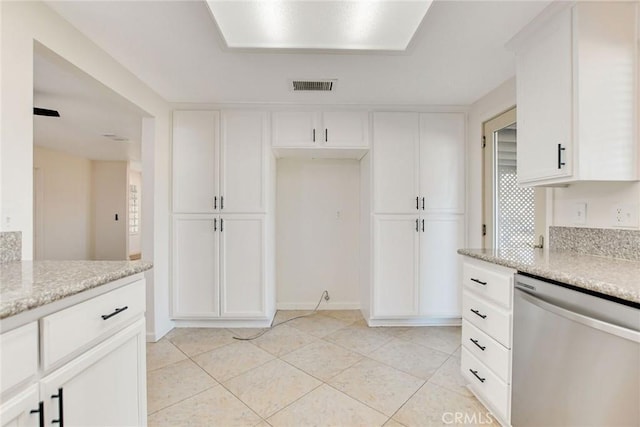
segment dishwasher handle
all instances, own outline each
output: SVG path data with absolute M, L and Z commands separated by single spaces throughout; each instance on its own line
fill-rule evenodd
M 616 325 L 586 316 L 548 302 L 533 295 L 527 292 L 525 287 L 516 284 L 516 295 L 523 299 L 527 302 L 547 311 L 567 319 L 598 330 L 638 343 L 640 343 L 640 333 L 627 328 Z

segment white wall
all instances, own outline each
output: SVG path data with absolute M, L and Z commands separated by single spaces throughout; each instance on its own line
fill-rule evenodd
M 143 220 L 148 229 L 143 238 L 143 259 L 154 262 L 154 268 L 146 274 L 148 307 L 147 324 L 150 339 L 157 339 L 170 330 L 173 324 L 169 319 L 169 293 L 168 276 L 169 254 L 169 155 L 170 111 L 168 103 L 80 32 L 41 2 L 35 1 L 24 2 L 0 1 L 1 78 L 0 85 L 0 231 L 22 231 L 22 258 L 28 260 L 33 256 L 33 145 L 32 111 L 33 107 L 33 58 L 34 40 L 39 42 L 83 71 L 145 111 L 154 118 L 143 130 L 142 156 L 146 202 L 150 208 L 145 208 Z
M 612 211 L 615 204 L 626 204 L 635 206 L 637 214 L 640 206 L 640 183 L 636 182 L 583 182 L 570 185 L 565 188 L 553 188 L 553 225 L 560 226 L 604 228 L 614 228 Z M 576 224 L 573 219 L 576 203 L 587 203 L 586 220 L 585 224 Z
M 40 250 L 39 259 L 54 260 L 87 260 L 92 259 L 91 241 L 91 230 L 92 226 L 91 215 L 91 187 L 92 167 L 91 160 L 40 147 L 35 147 L 33 167 L 40 172 L 39 192 L 36 196 L 42 203 L 36 202 L 36 218 L 41 225 L 36 245 Z
M 93 161 L 92 197 L 93 203 L 93 252 L 95 260 L 128 260 L 128 166 L 127 162 L 117 161 Z
M 129 178 L 129 186 L 135 185 L 137 190 L 138 215 L 141 216 L 142 192 L 142 179 L 140 171 L 130 169 Z M 139 224 L 138 233 L 132 234 L 129 231 L 129 249 L 128 251 L 129 255 L 140 254 L 141 252 L 141 243 L 142 223 L 139 219 L 138 226 Z
M 280 309 L 309 309 L 316 305 L 323 290 L 328 289 L 331 299 L 325 308 L 359 308 L 359 188 L 360 170 L 358 160 L 318 159 L 278 159 L 277 166 L 277 304 Z

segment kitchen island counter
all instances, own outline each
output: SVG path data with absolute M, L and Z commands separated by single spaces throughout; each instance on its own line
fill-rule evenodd
M 640 304 L 640 262 L 621 259 L 588 255 L 571 252 L 558 252 L 527 248 L 515 249 L 458 249 L 459 254 L 515 269 L 521 272 L 610 296 L 633 303 Z
M 79 294 L 86 293 L 87 299 L 100 293 L 100 286 L 116 282 L 115 288 L 119 282 L 125 283 L 127 278 L 136 275 L 152 268 L 152 263 L 141 261 L 14 261 L 0 264 L 0 319 L 5 319 L 20 315 L 25 315 L 28 311 L 38 309 L 49 304 L 56 303 L 73 296 L 75 303 L 84 298 Z M 112 284 L 105 292 L 114 287 Z

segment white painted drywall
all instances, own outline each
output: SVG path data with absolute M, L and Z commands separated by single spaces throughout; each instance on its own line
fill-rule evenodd
M 281 309 L 310 309 L 316 305 L 323 290 L 328 290 L 332 300 L 322 308 L 359 308 L 359 185 L 360 175 L 359 162 L 355 160 L 321 159 L 279 159 L 277 163 L 277 221 L 276 225 L 277 275 L 277 306 Z
M 143 221 L 148 231 L 143 237 L 144 259 L 154 263 L 154 268 L 146 273 L 148 302 L 147 319 L 148 339 L 157 340 L 174 327 L 169 318 L 169 210 L 169 149 L 170 111 L 169 104 L 129 71 L 42 2 L 13 2 L 1 1 L 0 6 L 1 77 L 0 89 L 0 231 L 23 231 L 22 259 L 33 259 L 33 136 L 32 119 L 33 97 L 33 44 L 37 41 L 145 111 L 153 118 L 147 126 L 147 138 L 143 128 L 143 173 L 150 178 L 144 180 L 146 201 L 149 207 L 145 207 Z
M 137 191 L 137 206 L 139 218 L 138 225 L 138 232 L 132 234 L 130 230 L 128 235 L 129 241 L 129 247 L 128 251 L 129 255 L 141 254 L 142 221 L 140 220 L 142 199 L 142 177 L 140 171 L 130 169 L 129 176 L 129 186 L 135 186 Z M 130 193 L 129 197 L 131 197 Z
M 93 161 L 92 189 L 93 213 L 93 252 L 95 260 L 128 260 L 128 172 L 128 162 L 110 161 Z
M 91 207 L 91 193 L 92 165 L 91 160 L 36 146 L 34 150 L 33 168 L 39 169 L 41 176 L 41 203 L 36 202 L 36 217 L 40 216 L 42 233 L 38 238 L 43 240 L 35 243 L 41 248 L 42 252 L 40 259 L 51 260 L 92 260 L 91 239 L 91 226 L 92 222 Z

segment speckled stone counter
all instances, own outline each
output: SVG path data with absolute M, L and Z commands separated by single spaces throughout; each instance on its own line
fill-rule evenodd
M 496 264 L 512 268 L 522 272 L 575 286 L 640 304 L 640 262 L 580 254 L 572 252 L 549 252 L 539 249 L 521 248 L 523 249 L 460 249 L 457 253 Z
M 0 320 L 62 299 L 116 280 L 124 278 L 153 268 L 151 263 L 139 261 L 17 261 L 0 264 Z

